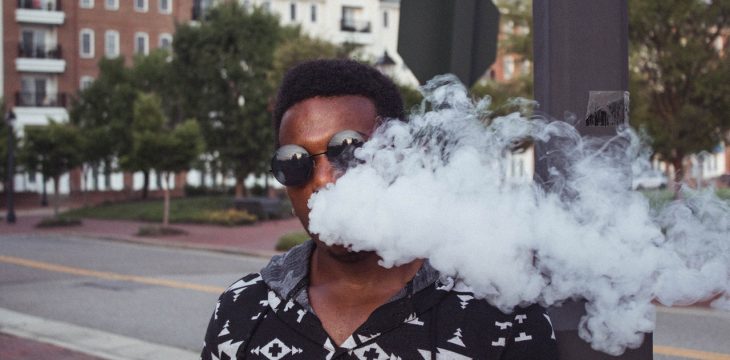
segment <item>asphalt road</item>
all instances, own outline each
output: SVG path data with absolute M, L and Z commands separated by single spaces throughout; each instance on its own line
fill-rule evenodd
M 0 235 L 0 308 L 51 320 L 195 352 L 199 350 L 207 323 L 220 291 L 246 273 L 259 270 L 266 263 L 267 259 L 199 251 L 176 249 L 67 236 L 38 236 Z M 730 313 L 701 308 L 683 309 L 660 308 L 657 314 L 657 330 L 654 335 L 655 359 L 730 359 Z

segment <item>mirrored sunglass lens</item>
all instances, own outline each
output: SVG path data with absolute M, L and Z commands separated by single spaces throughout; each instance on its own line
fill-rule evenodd
M 310 177 L 313 165 L 312 160 L 308 152 L 302 147 L 295 145 L 285 145 L 278 149 L 275 153 L 271 163 L 271 167 L 274 177 L 282 184 L 288 186 L 294 186 L 306 183 Z
M 327 154 L 329 158 L 336 157 L 340 155 L 345 149 L 350 148 L 355 148 L 361 146 L 364 142 L 364 137 L 359 133 L 353 130 L 345 130 L 334 135 L 328 143 Z
M 362 146 L 365 140 L 361 134 L 353 130 L 345 130 L 334 135 L 328 144 L 327 152 L 327 156 L 330 162 L 340 169 L 345 169 L 351 166 L 351 165 L 354 160 L 354 150 L 359 147 Z

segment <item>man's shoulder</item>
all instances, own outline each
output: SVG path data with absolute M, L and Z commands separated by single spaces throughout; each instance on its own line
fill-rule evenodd
M 257 303 L 268 296 L 268 286 L 264 281 L 260 273 L 250 273 L 239 279 L 229 286 L 219 297 L 219 306 L 241 306 L 253 302 Z

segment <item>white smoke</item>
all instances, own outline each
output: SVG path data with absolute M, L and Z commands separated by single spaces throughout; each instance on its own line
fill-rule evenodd
M 645 168 L 647 150 L 632 129 L 621 129 L 615 138 L 599 146 L 597 140 L 583 139 L 570 124 L 525 118 L 516 113 L 485 123 L 489 100 L 473 101 L 454 77 L 438 77 L 423 89 L 430 110 L 413 113 L 409 122 L 387 121 L 355 155 L 362 163 L 310 198 L 310 229 L 326 242 L 350 245 L 355 250 L 376 250 L 382 258 L 382 265 L 387 267 L 426 257 L 444 275 L 456 277 L 472 287 L 476 295 L 507 312 L 516 306 L 537 302 L 547 307 L 572 298 L 585 298 L 587 314 L 581 321 L 579 335 L 596 349 L 615 355 L 641 344 L 644 333 L 654 330 L 654 299 L 667 305 L 689 303 L 720 293 L 726 294 L 714 304 L 730 309 L 730 206 L 710 193 L 686 194 L 687 200 L 666 206 L 661 213 L 654 213 L 644 195 L 630 190 L 632 165 Z M 533 183 L 516 183 L 506 178 L 507 152 L 523 140 L 550 141 L 558 146 L 551 155 L 565 159 L 565 172 L 552 171 L 551 192 Z

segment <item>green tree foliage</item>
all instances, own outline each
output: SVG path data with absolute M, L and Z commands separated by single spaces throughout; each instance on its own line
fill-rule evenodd
M 336 58 L 342 58 L 348 55 L 344 48 L 323 40 L 312 38 L 301 33 L 298 28 L 290 29 L 286 32 L 287 35 L 277 47 L 274 53 L 272 66 L 269 77 L 272 88 L 278 87 L 285 73 L 291 68 L 303 62 L 319 59 Z
M 714 45 L 718 38 L 726 37 L 730 20 L 730 0 L 634 0 L 629 2 L 630 26 L 629 30 L 631 57 L 632 123 L 645 129 L 652 138 L 654 151 L 663 159 L 674 165 L 676 179 L 684 179 L 682 160 L 687 155 L 715 147 L 730 127 L 730 61 Z
M 170 175 L 185 170 L 189 169 L 190 165 L 202 151 L 203 141 L 198 124 L 195 120 L 187 120 L 173 127 L 165 118 L 159 97 L 153 94 L 146 94 L 140 93 L 134 104 L 134 120 L 132 126 L 132 143 L 131 152 L 122 158 L 125 167 L 148 174 L 153 169 L 162 179 L 164 198 L 163 226 L 167 226 L 169 222 L 169 187 Z
M 274 52 L 281 37 L 277 17 L 257 8 L 249 12 L 233 3 L 224 3 L 212 9 L 208 17 L 199 26 L 183 25 L 178 28 L 174 48 L 173 70 L 177 76 L 175 81 L 181 90 L 183 118 L 196 118 L 200 123 L 207 147 L 206 152 L 221 160 L 222 165 L 235 176 L 237 183 L 236 196 L 244 196 L 243 181 L 250 173 L 265 173 L 271 151 L 273 132 L 268 108 L 273 89 L 269 80 L 269 72 L 274 59 Z
M 49 119 L 49 124 L 45 126 L 29 126 L 25 128 L 19 160 L 28 169 L 33 169 L 41 173 L 45 179 L 54 179 L 54 214 L 58 216 L 59 196 L 59 182 L 61 175 L 80 165 L 82 160 L 82 150 L 79 145 L 81 141 L 81 136 L 78 129 L 74 125 L 66 123 L 61 124 Z
M 135 97 L 135 90 L 130 71 L 124 67 L 124 58 L 109 59 L 103 58 L 99 63 L 99 76 L 87 89 L 80 91 L 77 97 L 72 104 L 69 114 L 70 122 L 79 128 L 83 135 L 81 151 L 82 161 L 90 166 L 86 169 L 95 173 L 103 163 L 108 183 L 114 159 L 128 152 L 131 144 L 131 134 L 129 130 L 132 120 L 132 114 L 131 110 Z M 96 182 L 97 176 L 93 176 L 94 180 L 93 189 L 99 188 Z

